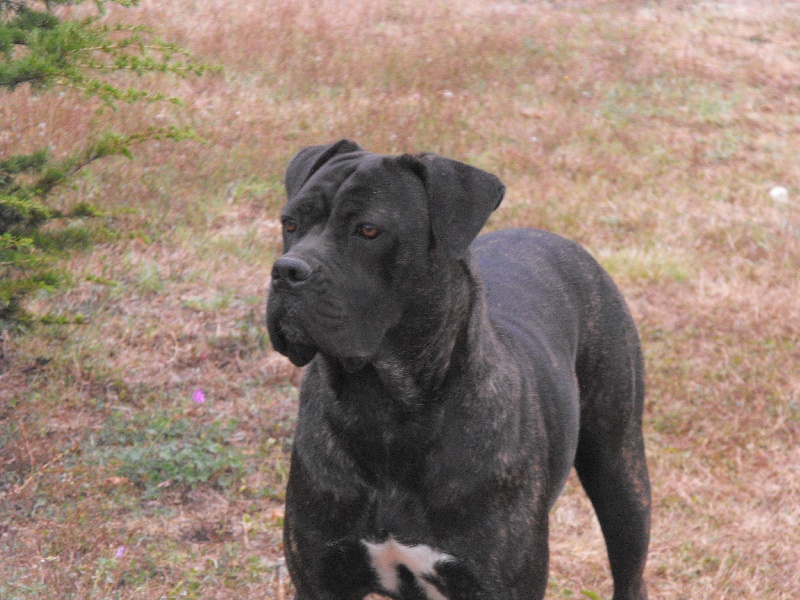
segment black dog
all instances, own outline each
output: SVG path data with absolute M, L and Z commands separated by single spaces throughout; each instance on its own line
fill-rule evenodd
M 289 164 L 286 175 L 287 203 L 282 213 L 284 253 L 273 266 L 267 321 L 273 345 L 297 365 L 310 364 L 304 379 L 286 499 L 285 552 L 299 600 L 357 600 L 372 592 L 403 600 L 532 599 L 544 596 L 548 575 L 548 514 L 573 464 L 597 512 L 608 550 L 617 600 L 647 598 L 643 576 L 649 537 L 650 492 L 641 427 L 644 387 L 643 365 L 637 331 L 618 289 L 599 265 L 577 244 L 539 230 L 508 230 L 474 239 L 504 195 L 504 185 L 490 173 L 431 154 L 380 157 L 344 139 L 336 144 L 304 148 Z

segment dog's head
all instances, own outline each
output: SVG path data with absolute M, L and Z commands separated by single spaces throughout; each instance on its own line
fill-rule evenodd
M 470 244 L 503 197 L 505 187 L 495 176 L 476 168 L 432 154 L 384 156 L 366 152 L 353 142 L 344 139 L 334 144 L 306 147 L 291 160 L 286 175 L 287 202 L 282 212 L 284 254 L 274 263 L 267 312 L 268 327 L 273 346 L 298 366 L 306 365 L 318 352 L 339 360 L 349 370 L 355 370 L 372 361 L 387 333 L 401 322 L 421 291 L 436 285 L 435 275 L 442 262 L 464 260 Z

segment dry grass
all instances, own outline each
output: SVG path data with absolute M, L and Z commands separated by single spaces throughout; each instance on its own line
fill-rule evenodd
M 591 249 L 616 276 L 642 329 L 650 380 L 645 425 L 654 491 L 654 528 L 648 572 L 652 598 L 796 598 L 800 589 L 800 450 L 800 99 L 800 21 L 797 3 L 749 0 L 725 1 L 446 2 L 442 0 L 169 2 L 147 0 L 138 9 L 113 11 L 111 17 L 151 24 L 167 39 L 180 41 L 202 59 L 224 65 L 224 74 L 194 81 L 154 80 L 152 85 L 184 97 L 188 107 L 176 114 L 154 105 L 105 116 L 122 127 L 142 119 L 191 122 L 206 142 L 150 145 L 134 161 L 114 160 L 99 164 L 56 200 L 65 206 L 90 200 L 107 214 L 82 224 L 100 241 L 91 250 L 64 260 L 73 282 L 61 291 L 36 298 L 30 308 L 42 314 L 85 317 L 82 325 L 43 326 L 30 336 L 0 339 L 0 598 L 288 598 L 292 591 L 279 561 L 282 493 L 295 409 L 297 372 L 270 350 L 262 322 L 269 267 L 279 247 L 276 217 L 282 200 L 281 175 L 288 158 L 303 145 L 349 137 L 378 152 L 433 150 L 501 174 L 510 191 L 489 227 L 540 226 L 577 239 Z M 572 480 L 552 516 L 551 598 L 577 597 L 583 589 L 608 597 L 611 589 L 600 532 L 579 485 Z M 56 152 L 67 151 L 100 125 L 74 96 L 34 96 L 22 89 L 0 101 L 0 155 L 38 146 L 46 130 Z M 167 447 L 172 439 L 189 452 L 175 480 L 156 481 L 138 450 Z M 210 458 L 199 441 L 223 436 L 222 464 L 207 480 L 179 485 L 192 463 Z M 769 197 L 776 184 L 789 188 L 788 204 Z M 205 390 L 206 404 L 192 403 L 195 388 Z

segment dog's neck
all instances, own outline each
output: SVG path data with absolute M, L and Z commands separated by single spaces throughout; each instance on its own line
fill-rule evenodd
M 329 374 L 333 374 L 334 388 L 346 393 L 337 394 L 348 404 L 363 394 L 353 394 L 353 384 L 364 391 L 369 398 L 381 397 L 399 411 L 412 411 L 422 409 L 431 398 L 438 398 L 450 375 L 462 369 L 480 370 L 480 365 L 488 355 L 501 351 L 486 311 L 483 285 L 472 257 L 468 256 L 466 260 L 450 265 L 449 269 L 437 272 L 435 276 L 440 283 L 427 296 L 422 295 L 409 307 L 399 325 L 388 333 L 379 351 L 367 365 L 355 372 L 349 370 L 337 358 L 326 358 Z M 444 296 L 439 292 L 442 288 L 450 291 Z
M 319 364 L 333 394 L 325 407 L 319 406 L 317 410 L 345 451 L 362 469 L 365 477 L 408 482 L 419 481 L 420 468 L 429 449 L 438 442 L 442 429 L 455 405 L 482 421 L 503 421 L 505 417 L 494 403 L 487 404 L 482 400 L 493 395 L 497 386 L 514 394 L 519 392 L 518 373 L 513 370 L 513 361 L 500 361 L 508 370 L 501 373 L 491 366 L 503 350 L 487 315 L 482 283 L 472 262 L 468 260 L 451 273 L 452 279 L 441 286 L 451 292 L 405 322 L 403 327 L 391 332 L 377 357 L 364 367 L 354 372 L 349 371 L 336 359 L 324 356 Z M 458 384 L 465 370 L 479 375 L 466 390 Z M 409 339 L 418 340 L 415 344 L 408 344 Z
M 428 399 L 437 397 L 452 368 L 457 346 L 467 346 L 466 339 L 469 333 L 470 319 L 476 304 L 482 302 L 482 290 L 478 280 L 474 278 L 472 260 L 461 261 L 436 272 L 434 276 L 439 286 L 419 286 L 430 291 L 425 294 L 421 293 L 407 309 L 401 323 L 388 333 L 380 351 L 373 360 L 373 366 L 382 383 L 397 402 L 410 408 Z M 448 290 L 448 294 L 442 294 L 440 290 Z

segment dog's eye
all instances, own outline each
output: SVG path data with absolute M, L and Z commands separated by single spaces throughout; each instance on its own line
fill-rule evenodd
M 296 222 L 292 219 L 287 218 L 283 222 L 283 227 L 285 232 L 289 233 L 293 233 L 297 231 L 298 226 Z
M 380 231 L 377 227 L 369 224 L 362 224 L 358 226 L 357 233 L 362 237 L 369 239 L 374 239 L 379 235 Z

